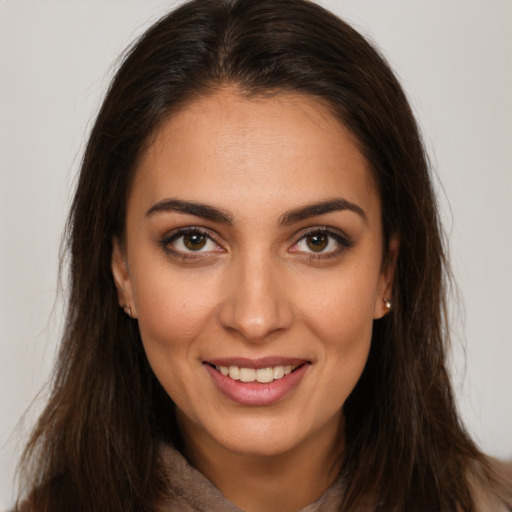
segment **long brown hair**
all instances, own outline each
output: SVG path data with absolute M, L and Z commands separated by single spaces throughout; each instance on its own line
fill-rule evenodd
M 49 403 L 40 418 L 23 457 L 29 506 L 35 511 L 150 511 L 164 490 L 157 457 L 157 445 L 163 441 L 179 445 L 180 439 L 173 412 L 173 403 L 157 381 L 145 358 L 136 321 L 127 317 L 119 307 L 110 267 L 113 238 L 123 236 L 127 193 L 140 156 L 161 124 L 185 103 L 230 84 L 247 96 L 293 91 L 321 99 L 353 133 L 370 164 L 381 195 L 385 240 L 396 234 L 401 242 L 393 288 L 393 308 L 390 314 L 375 323 L 370 355 L 363 375 L 344 405 L 345 420 L 343 472 L 348 486 L 342 510 L 356 510 L 371 495 L 381 511 L 475 510 L 468 476 L 476 464 L 489 474 L 485 461 L 459 422 L 445 365 L 447 335 L 445 294 L 446 264 L 439 220 L 425 153 L 414 117 L 399 83 L 381 55 L 354 29 L 316 4 L 303 0 L 192 0 L 164 17 L 144 34 L 128 52 L 107 93 L 87 144 L 67 229 L 70 264 L 70 289 L 67 318 Z

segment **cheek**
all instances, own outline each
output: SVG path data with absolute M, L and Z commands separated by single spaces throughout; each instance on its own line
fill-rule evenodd
M 204 286 L 204 280 L 185 279 L 177 273 L 172 274 L 167 270 L 166 275 L 157 271 L 145 272 L 142 280 L 135 279 L 134 298 L 137 309 L 139 328 L 145 352 L 152 370 L 164 388 L 175 403 L 186 410 L 189 403 L 197 403 L 197 379 L 191 377 L 201 366 L 199 354 L 201 336 L 205 332 L 209 332 L 217 298 L 211 291 L 214 287 L 209 286 L 199 289 L 201 280 Z
M 330 312 L 330 320 L 321 326 L 324 345 L 325 364 L 329 369 L 328 373 L 333 389 L 341 389 L 346 397 L 355 385 L 363 370 L 367 360 L 372 338 L 373 320 L 370 309 L 366 307 L 359 310 L 352 305 L 344 310 Z
M 152 346 L 171 351 L 188 348 L 199 335 L 206 330 L 212 319 L 218 299 L 215 285 L 210 282 L 206 286 L 204 277 L 200 272 L 192 273 L 172 272 L 167 268 L 160 272 L 156 266 L 151 272 L 146 271 L 141 279 L 135 279 L 134 296 L 137 312 L 140 332 L 147 350 Z
M 347 304 L 343 299 L 337 304 L 333 301 L 328 315 L 329 320 L 320 324 L 318 328 L 323 338 L 323 354 L 322 369 L 326 377 L 324 383 L 323 389 L 326 399 L 333 411 L 341 408 L 361 377 L 367 361 L 371 344 L 373 324 L 372 312 L 367 304 L 359 304 L 360 307 L 352 302 Z
M 315 293 L 308 293 L 308 300 L 303 302 L 302 315 L 309 329 L 321 343 L 320 349 L 322 370 L 325 374 L 324 389 L 332 401 L 340 406 L 356 384 L 363 370 L 367 360 L 371 343 L 378 274 L 375 270 L 352 267 L 350 272 L 339 271 L 329 279 L 316 282 Z
M 377 269 L 362 265 L 352 266 L 335 271 L 321 279 L 311 279 L 311 286 L 301 292 L 302 298 L 301 314 L 326 343 L 335 347 L 339 347 L 342 341 L 350 345 L 362 339 L 367 339 L 371 336 L 379 276 Z

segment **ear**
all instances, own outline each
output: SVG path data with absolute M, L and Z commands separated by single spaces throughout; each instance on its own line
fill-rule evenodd
M 125 254 L 120 241 L 116 236 L 113 241 L 113 247 L 111 261 L 111 268 L 117 292 L 119 304 L 128 315 L 133 318 L 137 318 L 137 314 L 133 297 L 131 280 Z
M 392 306 L 393 300 L 392 294 L 393 288 L 394 275 L 399 248 L 399 241 L 398 236 L 394 235 L 390 239 L 385 260 L 383 262 L 377 290 L 374 313 L 374 319 L 379 319 L 386 315 L 390 310 Z M 391 307 L 387 306 L 391 303 Z

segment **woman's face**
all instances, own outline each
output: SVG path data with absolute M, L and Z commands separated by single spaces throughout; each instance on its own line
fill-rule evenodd
M 114 244 L 113 269 L 121 306 L 128 304 L 138 322 L 146 354 L 156 377 L 176 404 L 181 427 L 188 436 L 235 453 L 268 455 L 284 453 L 305 441 L 328 435 L 335 436 L 340 423 L 342 406 L 362 373 L 369 352 L 373 320 L 386 314 L 384 300 L 389 294 L 392 271 L 382 266 L 383 246 L 380 200 L 367 163 L 346 128 L 332 116 L 320 102 L 307 96 L 283 94 L 271 98 L 245 99 L 232 90 L 225 90 L 195 101 L 167 120 L 142 158 L 128 198 L 125 244 Z

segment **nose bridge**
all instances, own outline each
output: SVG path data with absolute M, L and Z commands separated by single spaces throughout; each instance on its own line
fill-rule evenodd
M 262 250 L 238 257 L 233 264 L 230 280 L 229 295 L 222 306 L 220 317 L 221 322 L 225 328 L 235 331 L 248 341 L 264 341 L 270 333 L 287 328 L 291 321 L 292 315 L 291 308 L 286 296 L 283 273 L 279 268 L 278 258 Z

